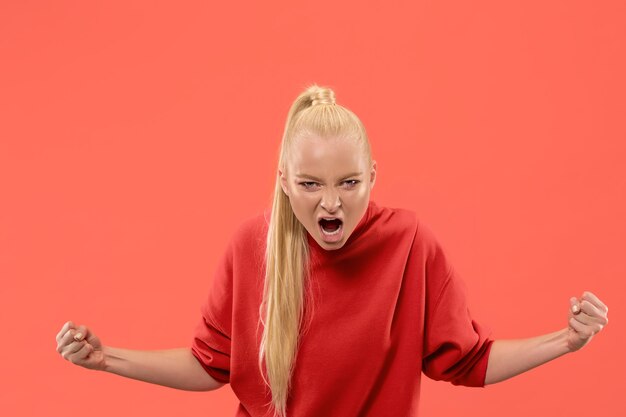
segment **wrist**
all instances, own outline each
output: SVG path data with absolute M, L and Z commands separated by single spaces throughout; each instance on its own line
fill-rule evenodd
M 562 345 L 563 345 L 563 349 L 566 354 L 568 353 L 572 353 L 578 350 L 573 346 L 570 344 L 569 337 L 571 330 L 570 328 L 565 328 L 559 331 L 559 340 Z
M 107 372 L 111 373 L 120 374 L 120 368 L 119 364 L 124 359 L 117 353 L 119 353 L 116 348 L 107 346 L 103 346 L 102 349 L 103 358 L 102 361 L 102 366 L 101 370 Z

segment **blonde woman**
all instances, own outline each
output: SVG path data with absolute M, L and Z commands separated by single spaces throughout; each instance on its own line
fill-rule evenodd
M 138 351 L 104 346 L 88 328 L 67 321 L 57 336 L 57 351 L 73 364 L 184 390 L 215 390 L 228 382 L 240 401 L 236 416 L 342 417 L 357 416 L 417 416 L 421 374 L 457 385 L 480 387 L 507 379 L 586 345 L 608 322 L 608 308 L 591 292 L 570 299 L 567 327 L 552 333 L 528 339 L 494 341 L 488 328 L 472 320 L 466 301 L 466 287 L 431 230 L 410 210 L 380 206 L 369 198 L 377 175 L 364 125 L 353 112 L 337 103 L 332 89 L 313 85 L 298 95 L 289 112 L 282 140 L 272 208 L 244 221 L 229 242 L 216 272 L 190 347 L 158 351 Z

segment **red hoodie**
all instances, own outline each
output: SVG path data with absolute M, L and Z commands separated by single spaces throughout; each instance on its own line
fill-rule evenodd
M 370 199 L 367 211 L 342 249 L 326 251 L 309 234 L 314 302 L 312 323 L 300 341 L 287 408 L 287 417 L 385 417 L 418 416 L 421 371 L 432 379 L 449 381 L 455 385 L 483 387 L 492 339 L 490 330 L 472 319 L 466 300 L 466 287 L 431 230 L 410 210 L 380 206 Z M 245 221 L 230 241 L 213 278 L 208 296 L 201 308 L 202 318 L 196 327 L 191 349 L 205 370 L 216 380 L 229 383 L 240 402 L 235 416 L 271 416 L 266 405 L 272 400 L 258 368 L 258 358 L 262 327 L 258 324 L 265 269 L 264 254 L 269 215 L 267 211 Z

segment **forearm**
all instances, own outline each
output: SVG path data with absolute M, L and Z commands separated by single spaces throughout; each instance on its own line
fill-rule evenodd
M 540 336 L 525 339 L 499 340 L 494 341 L 489 355 L 488 364 L 485 381 L 485 385 L 497 383 L 527 371 L 531 369 L 570 352 L 567 346 L 568 329 L 565 328 L 558 331 Z
M 105 358 L 105 371 L 126 377 L 182 390 L 197 391 L 210 391 L 225 385 L 213 379 L 204 369 L 193 355 L 190 348 L 180 348 L 164 350 L 143 351 L 118 348 L 104 346 L 103 351 Z

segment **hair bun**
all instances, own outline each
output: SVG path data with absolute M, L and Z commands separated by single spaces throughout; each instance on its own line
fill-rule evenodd
M 315 84 L 306 89 L 308 94 L 311 99 L 311 105 L 314 106 L 320 104 L 336 104 L 335 96 L 334 92 L 331 88 L 319 86 Z

